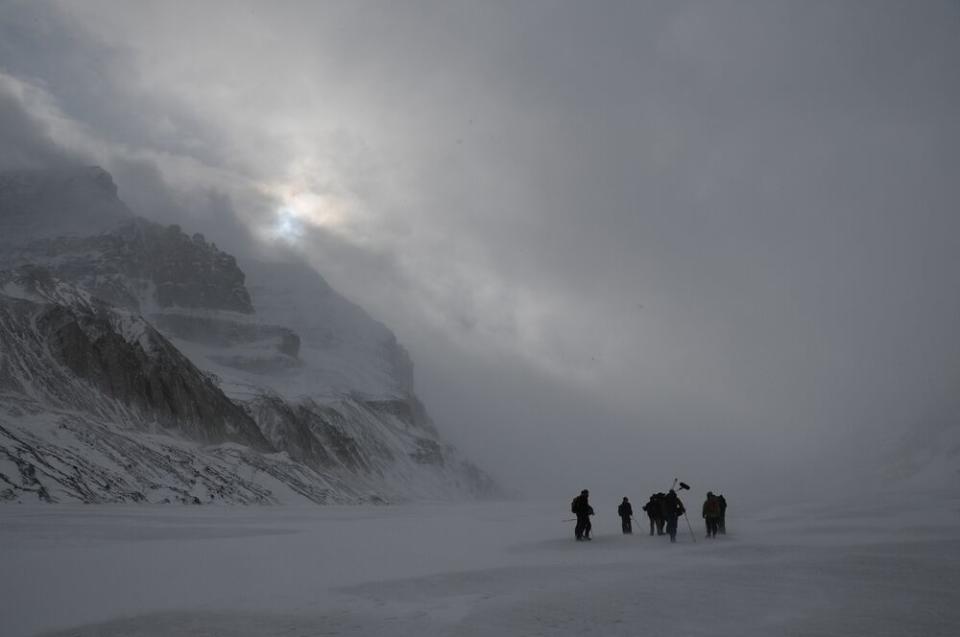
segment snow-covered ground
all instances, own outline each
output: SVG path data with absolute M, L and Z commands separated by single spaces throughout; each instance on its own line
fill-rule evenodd
M 730 496 L 729 535 L 707 541 L 698 517 L 691 517 L 698 542 L 693 544 L 684 524 L 677 545 L 643 532 L 623 537 L 614 510 L 618 497 L 595 500 L 594 542 L 574 543 L 566 498 L 547 504 L 530 502 L 372 507 L 7 506 L 0 508 L 0 634 L 9 637 L 42 634 L 78 636 L 154 636 L 477 635 L 771 635 L 955 636 L 960 634 L 960 501 L 859 499 L 857 505 L 797 505 L 744 515 L 749 506 Z

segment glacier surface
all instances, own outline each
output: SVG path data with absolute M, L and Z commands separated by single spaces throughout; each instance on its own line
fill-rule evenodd
M 17 506 L 5 508 L 0 528 L 0 620 L 4 636 L 96 637 L 355 635 L 636 635 L 645 634 L 770 636 L 775 635 L 952 637 L 960 624 L 960 501 L 917 496 L 892 500 L 881 497 L 788 506 L 758 512 L 732 498 L 727 535 L 707 542 L 696 523 L 697 543 L 683 533 L 676 544 L 643 533 L 621 536 L 612 493 L 609 508 L 598 504 L 593 543 L 574 543 L 563 502 L 532 502 L 334 507 Z

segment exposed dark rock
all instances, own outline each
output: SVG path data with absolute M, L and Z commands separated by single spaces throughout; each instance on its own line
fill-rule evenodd
M 223 347 L 267 341 L 278 352 L 294 358 L 298 356 L 300 348 L 300 338 L 296 333 L 285 327 L 255 323 L 244 323 L 219 317 L 199 316 L 167 312 L 150 315 L 151 322 L 162 331 L 187 341 L 218 347 Z
M 101 303 L 62 305 L 0 296 L 0 344 L 5 346 L 0 385 L 11 390 L 26 391 L 18 379 L 33 377 L 31 392 L 43 389 L 58 403 L 101 414 L 105 403 L 118 402 L 134 410 L 142 422 L 154 422 L 181 432 L 188 437 L 206 443 L 233 441 L 260 449 L 272 450 L 255 422 L 160 334 L 139 317 L 118 315 Z M 29 280 L 36 287 L 47 280 L 42 273 L 34 267 L 16 279 L 23 285 Z M 131 334 L 121 333 L 125 324 Z M 84 392 L 81 384 L 87 384 L 90 389 Z
M 437 466 L 443 466 L 445 461 L 444 458 L 444 448 L 435 440 L 421 438 L 417 440 L 417 447 L 415 451 L 410 454 L 415 461 L 421 464 L 425 464 Z
M 274 447 L 285 450 L 292 459 L 302 462 L 312 467 L 329 467 L 333 462 L 332 456 L 319 439 L 312 434 L 310 419 L 305 414 L 277 396 L 265 394 L 246 402 L 246 410 L 259 425 L 263 434 Z
M 245 277 L 232 256 L 216 249 L 214 245 L 192 239 L 175 226 L 163 226 L 145 220 L 133 218 L 109 233 L 83 237 L 65 236 L 35 240 L 4 255 L 1 263 L 7 268 L 43 262 L 57 278 L 76 284 L 109 303 L 138 311 L 145 300 L 163 308 L 177 307 L 231 310 L 251 314 L 253 309 L 244 281 Z
M 390 400 L 363 400 L 366 407 L 380 414 L 388 414 L 396 418 L 410 428 L 419 429 L 428 434 L 435 436 L 439 435 L 423 404 L 416 396 L 412 394 L 404 398 L 398 398 Z

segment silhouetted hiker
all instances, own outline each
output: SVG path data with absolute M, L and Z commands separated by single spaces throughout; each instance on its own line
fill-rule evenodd
M 718 532 L 721 515 L 720 500 L 711 492 L 707 492 L 707 497 L 702 508 L 702 515 L 706 524 L 706 538 L 715 538 Z
M 720 508 L 719 529 L 719 533 L 726 535 L 725 522 L 725 516 L 727 505 L 727 503 L 725 498 L 722 494 L 717 496 L 719 503 Z
M 659 492 L 652 495 L 651 498 L 654 502 L 653 510 L 654 520 L 657 530 L 657 535 L 661 536 L 665 534 L 666 513 L 665 511 L 666 503 L 665 505 L 666 496 L 663 492 Z
M 575 537 L 577 541 L 584 540 L 590 540 L 590 534 L 592 526 L 589 517 L 595 513 L 589 502 L 589 491 L 584 489 L 579 496 L 575 497 L 571 504 L 571 511 L 576 515 L 577 521 L 575 529 Z
M 622 527 L 622 532 L 625 534 L 632 534 L 632 525 L 631 521 L 633 513 L 632 506 L 627 497 L 624 497 L 622 502 L 618 507 L 617 511 L 619 516 L 621 517 Z
M 666 522 L 666 529 L 672 543 L 676 541 L 678 517 L 685 513 L 685 508 L 675 492 L 672 488 L 664 498 L 664 515 Z
M 650 536 L 654 536 L 654 530 L 658 520 L 662 519 L 661 512 L 661 505 L 657 494 L 651 494 L 651 495 L 647 503 L 643 505 L 642 509 L 646 512 L 649 522 L 649 532 Z M 662 528 L 658 528 L 658 535 L 662 533 Z M 659 526 L 662 527 L 662 522 Z

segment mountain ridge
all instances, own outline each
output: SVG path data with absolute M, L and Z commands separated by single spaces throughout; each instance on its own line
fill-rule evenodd
M 196 501 L 264 502 L 306 499 L 315 502 L 393 501 L 428 498 L 493 497 L 503 494 L 495 482 L 444 441 L 414 391 L 412 360 L 390 330 L 336 292 L 305 264 L 250 262 L 250 277 L 231 256 L 203 237 L 135 217 L 118 198 L 116 185 L 105 170 L 90 167 L 50 175 L 36 170 L 0 175 L 0 264 L 0 341 L 4 346 L 0 383 L 5 398 L 0 414 L 0 499 L 18 500 L 32 490 L 40 499 L 95 501 Z M 81 447 L 87 459 L 103 456 L 87 470 L 83 489 L 40 461 L 40 448 L 52 457 L 76 457 Z M 225 459 L 266 479 L 269 486 L 254 481 L 239 491 L 230 489 Z M 94 233 L 78 235 L 71 195 L 80 193 L 80 217 L 90 221 L 99 205 L 106 213 L 89 225 Z M 205 478 L 170 471 L 166 457 L 184 455 Z M 120 447 L 144 464 L 106 461 Z M 52 378 L 43 391 L 33 391 L 25 378 Z M 24 224 L 24 210 L 41 218 Z M 200 467 L 219 467 L 211 479 Z M 68 216 L 63 234 L 56 222 Z

